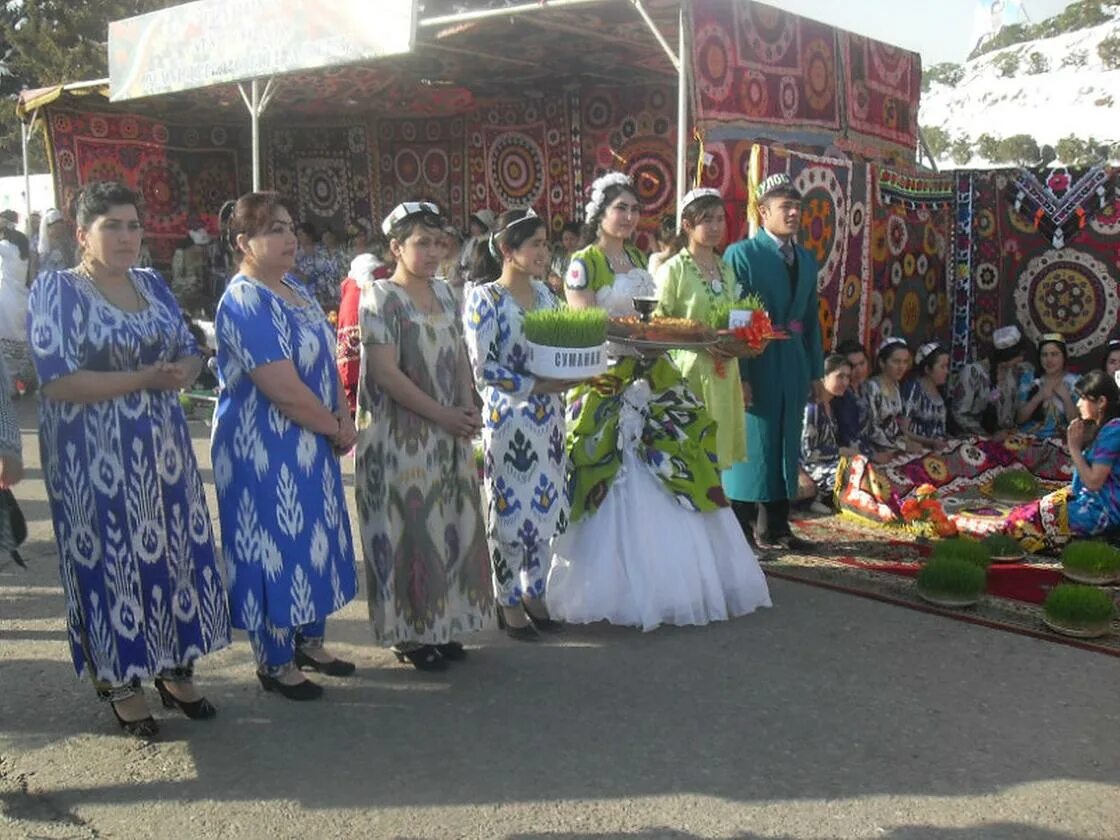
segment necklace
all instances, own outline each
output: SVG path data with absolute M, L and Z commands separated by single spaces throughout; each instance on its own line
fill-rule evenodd
M 722 274 L 718 259 L 710 265 L 706 265 L 696 258 L 696 255 L 690 252 L 691 257 L 712 292 L 718 295 L 723 292 Z
M 132 293 L 135 306 L 131 309 L 127 309 L 108 295 L 102 285 L 97 279 L 89 264 L 84 259 L 75 267 L 74 271 L 91 283 L 103 298 L 119 309 L 131 312 L 141 312 L 145 307 L 145 301 L 136 286 L 130 273 L 126 272 L 125 277 L 128 287 Z
M 618 255 L 613 255 L 609 254 L 604 251 L 604 255 L 611 270 L 615 274 L 628 272 L 633 265 L 628 254 L 624 251 Z

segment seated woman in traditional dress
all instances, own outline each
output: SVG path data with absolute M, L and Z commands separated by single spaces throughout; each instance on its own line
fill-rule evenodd
M 828 513 L 832 511 L 827 505 L 833 497 L 836 485 L 836 476 L 841 456 L 852 456 L 860 453 L 857 448 L 840 445 L 837 403 L 849 390 L 852 366 L 847 356 L 836 353 L 826 357 L 824 363 L 824 375 L 821 381 L 822 388 L 815 389 L 814 397 L 806 404 L 801 439 L 801 474 L 799 482 L 799 500 L 813 500 L 814 512 Z
M 951 391 L 950 412 L 956 431 L 964 436 L 991 436 L 998 439 L 1015 430 L 1019 382 L 1023 375 L 1031 373 L 1031 368 L 1024 360 L 1022 335 L 1018 327 L 1009 324 L 993 332 L 993 350 L 988 360 L 979 360 L 965 365 L 955 376 Z
M 944 448 L 947 434 L 947 408 L 942 392 L 947 382 L 949 371 L 949 351 L 937 342 L 928 342 L 920 347 L 915 355 L 913 375 L 903 383 L 901 389 L 906 437 L 926 449 L 938 450 Z
M 1105 373 L 1111 377 L 1120 385 L 1120 339 L 1114 339 L 1109 340 L 1106 346 L 1102 366 Z
M 645 358 L 620 347 L 608 378 L 614 388 L 581 386 L 570 392 L 568 434 L 571 465 L 572 521 L 566 533 L 557 539 L 546 591 L 549 610 L 554 618 L 579 624 L 601 620 L 652 629 L 660 624 L 701 624 L 748 613 L 771 603 L 764 577 L 724 495 L 717 466 L 715 424 L 665 354 Z M 568 305 L 577 308 L 601 306 L 614 315 L 632 315 L 635 295 L 654 295 L 655 287 L 643 254 L 628 242 L 638 223 L 639 204 L 635 188 L 625 174 L 611 173 L 595 181 L 586 211 L 585 247 L 573 256 L 566 279 Z
M 879 372 L 869 380 L 866 385 L 869 408 L 868 430 L 871 446 L 876 453 L 888 453 L 895 456 L 907 452 L 921 452 L 924 447 L 916 441 L 908 439 L 905 433 L 905 417 L 901 391 L 901 385 L 910 366 L 910 350 L 905 340 L 900 337 L 894 336 L 882 340 L 877 356 Z
M 1113 378 L 1101 371 L 1091 371 L 1076 381 L 1078 418 L 1071 422 L 1066 432 L 1066 439 L 1075 470 L 1072 485 L 1049 494 L 1038 501 L 1018 507 L 1009 515 L 1007 529 L 1029 552 L 1059 548 L 1073 537 L 1097 536 L 1120 527 L 1120 391 Z
M 859 341 L 854 339 L 847 339 L 838 344 L 835 352 L 847 358 L 851 369 L 849 385 L 843 394 L 835 399 L 832 404 L 832 411 L 836 418 L 839 445 L 865 450 L 870 453 L 870 445 L 868 441 L 870 409 L 866 389 L 870 367 L 870 361 L 867 351 Z
M 723 243 L 726 232 L 726 215 L 720 193 L 713 189 L 697 189 L 687 194 L 682 203 L 682 233 L 676 241 L 677 252 L 663 262 L 656 274 L 659 300 L 656 315 L 687 318 L 707 324 L 712 304 L 735 301 L 736 288 L 733 270 L 714 250 Z M 723 470 L 746 457 L 746 422 L 743 407 L 743 392 L 735 359 L 718 360 L 708 351 L 677 350 L 672 353 L 673 360 L 684 375 L 692 392 L 701 398 L 708 413 L 716 422 L 716 451 L 718 469 Z
M 1041 337 L 1038 348 L 1040 372 L 1037 376 L 1029 372 L 1020 377 L 1018 396 L 1017 419 L 1021 432 L 1044 438 L 1053 438 L 1062 436 L 1069 419 L 1078 415 L 1073 396 L 1076 379 L 1074 374 L 1066 372 L 1067 350 L 1064 338 L 1060 333 L 1047 333 Z

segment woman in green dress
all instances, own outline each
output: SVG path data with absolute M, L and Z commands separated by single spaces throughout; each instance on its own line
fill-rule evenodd
M 626 347 L 613 347 L 614 360 L 604 383 L 576 388 L 569 394 L 568 439 L 571 468 L 572 513 L 569 529 L 555 540 L 546 596 L 552 617 L 577 624 L 603 620 L 650 630 L 661 624 L 702 624 L 748 613 L 770 603 L 765 580 L 724 496 L 717 464 L 715 424 L 666 354 L 642 355 Z M 652 296 L 656 291 L 643 254 L 629 243 L 638 221 L 639 205 L 634 187 L 624 174 L 611 173 L 595 181 L 586 211 L 585 247 L 574 255 L 566 278 L 566 299 L 573 308 L 600 306 L 614 316 L 632 315 L 634 296 Z
M 713 304 L 735 301 L 735 282 L 732 270 L 715 251 L 726 235 L 726 214 L 719 191 L 712 189 L 697 189 L 687 194 L 683 201 L 681 232 L 677 253 L 661 265 L 655 276 L 659 300 L 656 315 L 686 318 L 707 324 Z M 699 351 L 677 350 L 671 355 L 694 393 L 701 397 L 709 415 L 716 421 L 716 451 L 719 470 L 724 470 L 746 457 L 746 429 L 742 389 L 736 361 L 715 355 L 718 351 Z

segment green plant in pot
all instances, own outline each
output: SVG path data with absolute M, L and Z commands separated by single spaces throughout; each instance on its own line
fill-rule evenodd
M 992 563 L 1004 563 L 1021 561 L 1025 556 L 1025 552 L 1021 544 L 1009 535 L 996 533 L 986 536 L 981 542 L 988 552 Z
M 1107 542 L 1096 540 L 1076 540 L 1066 545 L 1061 557 L 1064 575 L 1070 579 L 1084 584 L 1099 585 L 1108 584 L 1120 579 L 1120 550 Z
M 924 565 L 917 576 L 917 592 L 922 599 L 939 606 L 956 607 L 969 606 L 978 602 L 986 589 L 987 575 L 986 568 L 966 559 L 950 556 L 934 557 Z
M 999 474 L 993 479 L 991 487 L 992 493 L 998 498 L 1014 502 L 1024 502 L 1033 501 L 1041 496 L 1041 486 L 1037 478 L 1028 471 L 1021 469 L 1012 469 Z
M 716 330 L 725 330 L 729 328 L 731 313 L 736 310 L 751 311 L 759 311 L 764 309 L 764 303 L 759 295 L 751 293 L 736 301 L 730 301 L 723 299 L 713 302 L 709 309 L 707 323 Z
M 931 561 L 935 559 L 948 558 L 966 561 L 984 570 L 988 568 L 991 562 L 990 550 L 985 544 L 968 538 L 957 537 L 943 540 L 934 544 L 931 553 Z
M 1105 590 L 1081 584 L 1064 583 L 1052 588 L 1043 605 L 1043 619 L 1045 624 L 1057 632 L 1074 637 L 1093 638 L 1105 635 L 1111 631 L 1111 624 L 1116 612 L 1116 607 L 1111 594 Z
M 605 310 L 597 308 L 579 309 L 562 308 L 558 309 L 536 309 L 525 314 L 523 322 L 524 335 L 527 341 L 547 347 L 578 348 L 588 348 L 600 346 L 607 341 L 608 315 Z

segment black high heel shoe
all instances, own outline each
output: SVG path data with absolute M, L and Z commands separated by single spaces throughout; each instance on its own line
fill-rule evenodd
M 563 624 L 549 617 L 541 618 L 533 614 L 529 607 L 525 606 L 524 611 L 530 623 L 535 630 L 542 633 L 553 634 L 563 633 Z
M 294 657 L 295 664 L 301 669 L 306 668 L 333 677 L 344 677 L 352 675 L 356 668 L 355 664 L 337 657 L 327 662 L 320 662 L 297 648 Z
M 399 663 L 411 663 L 417 670 L 426 671 L 441 671 L 447 669 L 447 663 L 435 645 L 421 645 L 415 648 L 405 651 L 395 648 L 391 649 Z
M 159 725 L 151 715 L 145 718 L 133 721 L 127 721 L 122 719 L 113 702 L 109 704 L 122 731 L 131 736 L 142 738 L 152 738 L 159 734 Z
M 257 676 L 265 692 L 275 692 L 288 699 L 295 701 L 308 701 L 320 698 L 323 693 L 323 687 L 307 679 L 299 683 L 290 685 L 281 682 L 277 679 L 262 673 L 258 672 Z
M 467 657 L 467 651 L 461 643 L 455 641 L 451 641 L 443 644 L 439 644 L 434 646 L 442 658 L 448 661 L 464 661 Z
M 532 622 L 531 616 L 529 616 L 530 623 L 521 627 L 513 627 L 509 625 L 504 616 L 503 608 L 499 607 L 497 612 L 498 626 L 511 638 L 518 641 L 531 642 L 539 642 L 541 638 Z
M 156 678 L 154 682 L 164 707 L 170 709 L 175 708 L 191 719 L 199 720 L 213 718 L 218 710 L 204 697 L 189 702 L 180 700 L 171 693 L 162 679 Z

